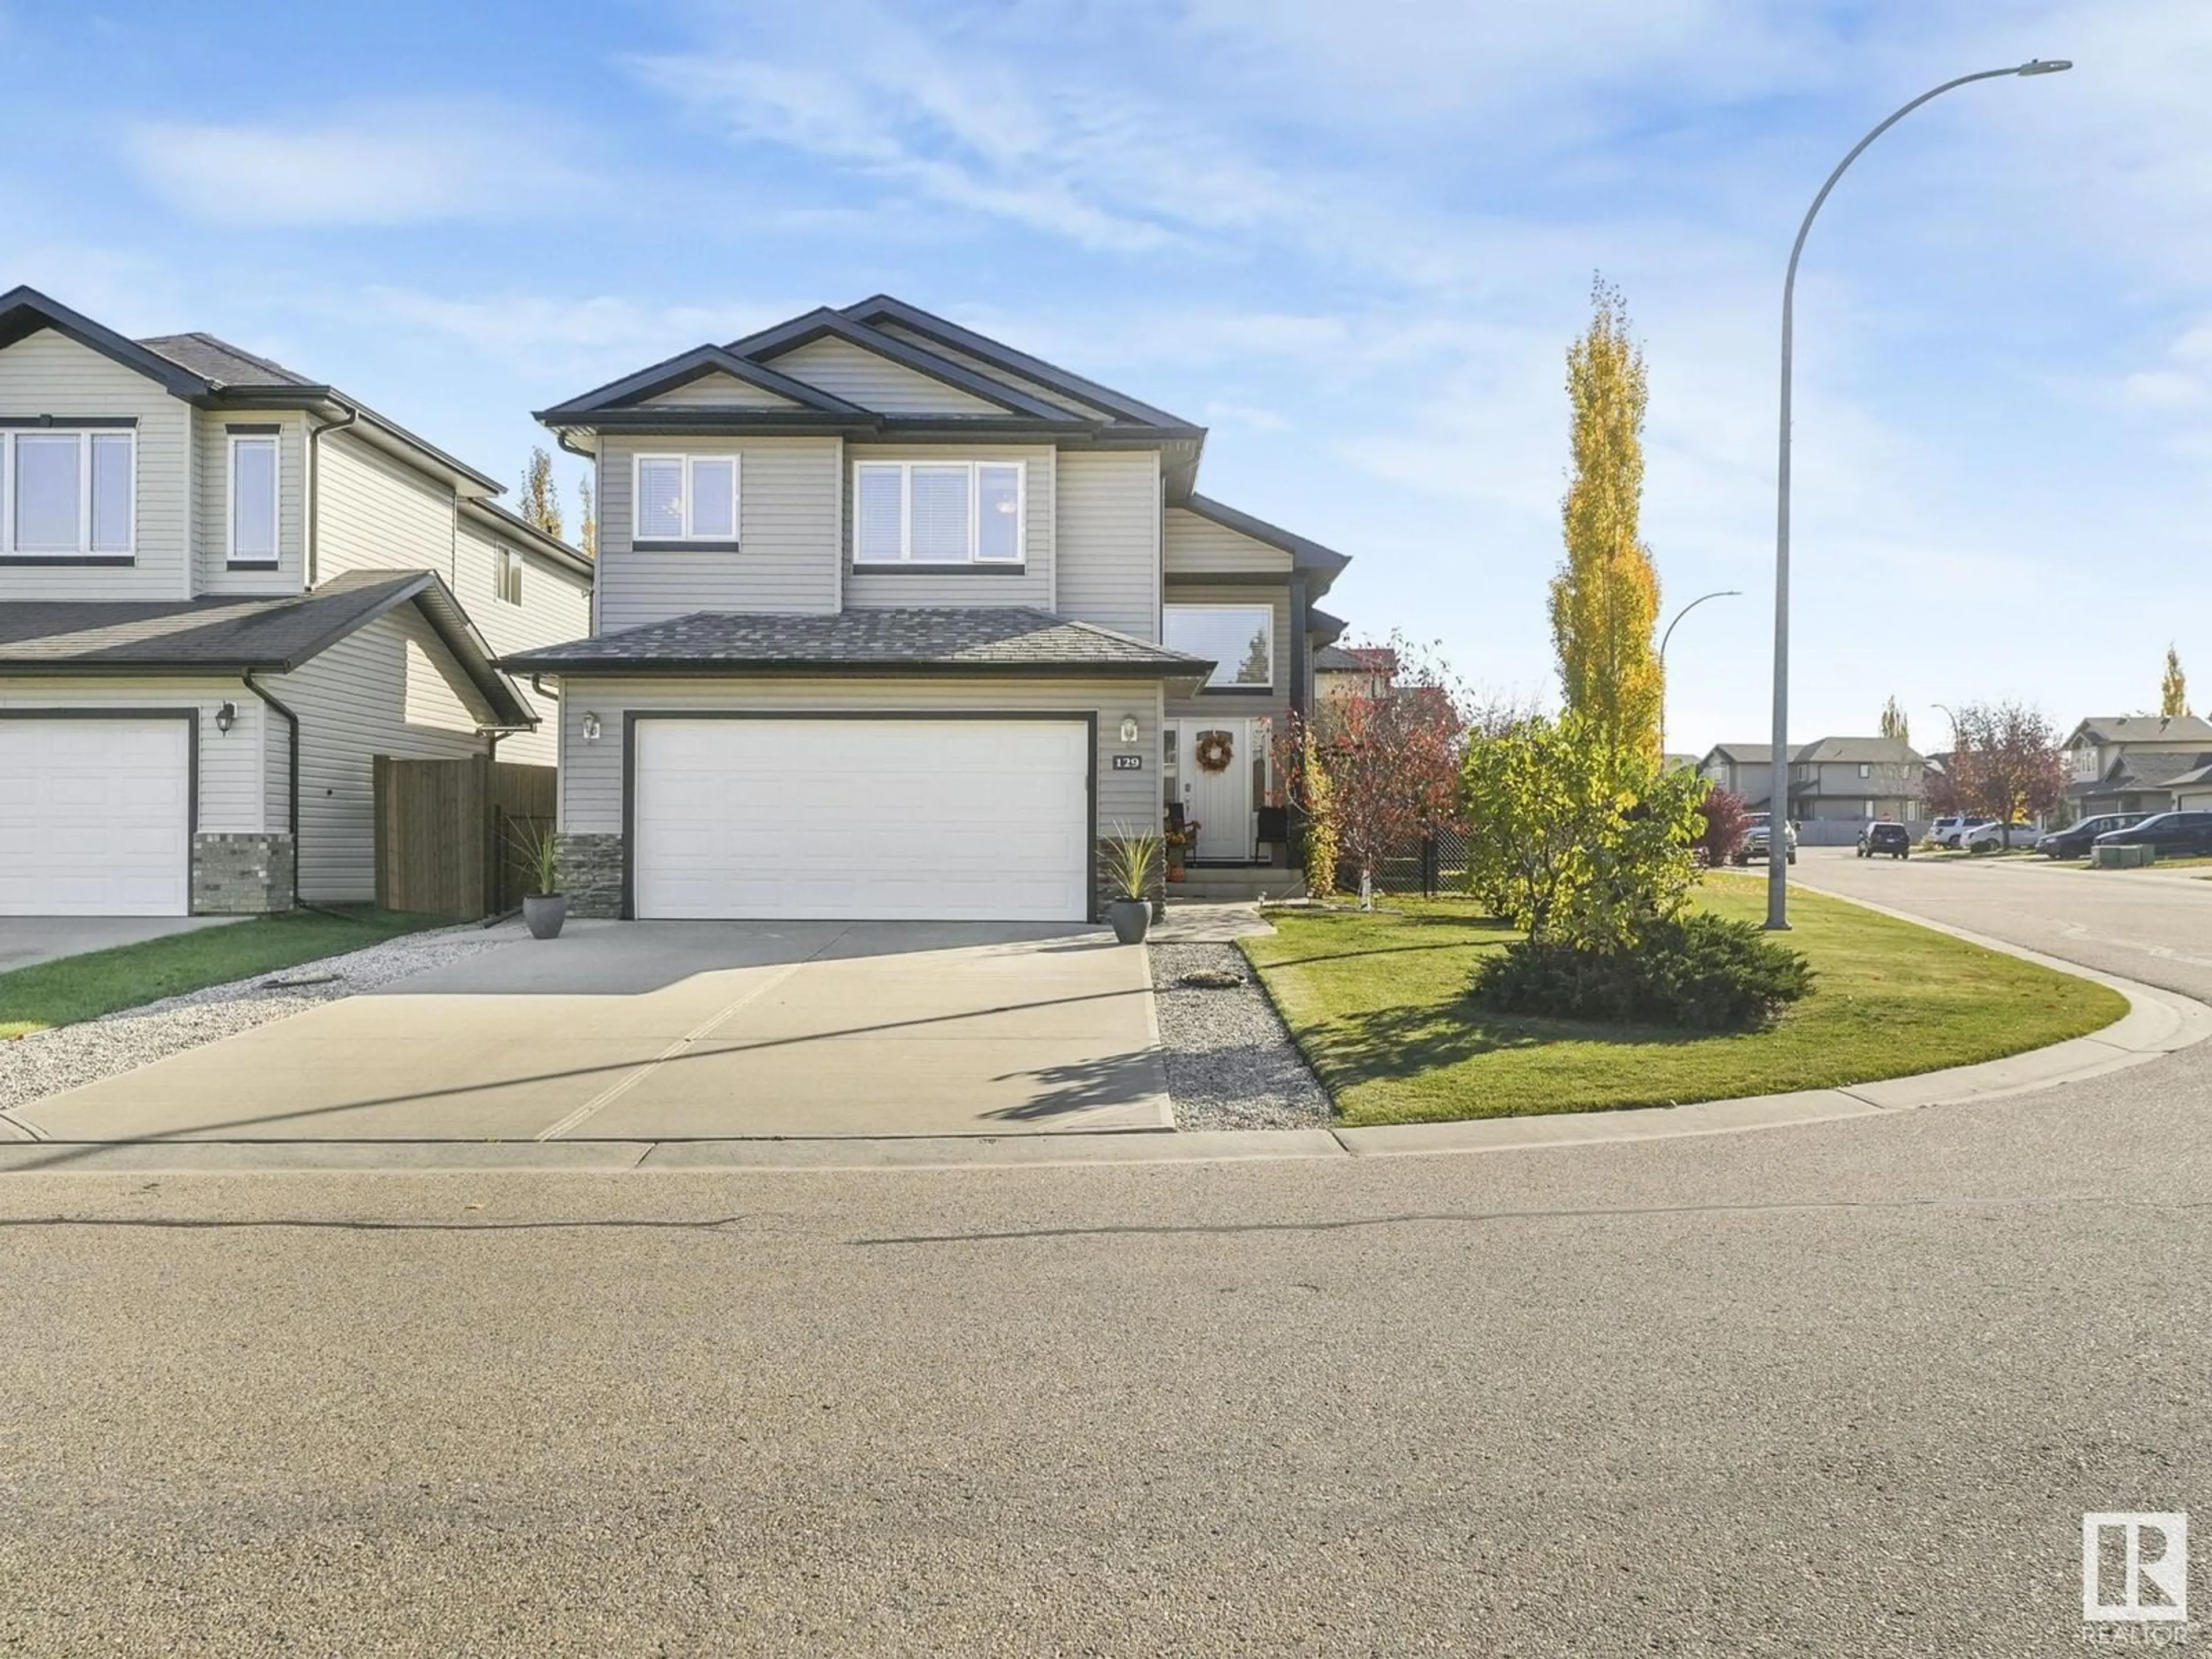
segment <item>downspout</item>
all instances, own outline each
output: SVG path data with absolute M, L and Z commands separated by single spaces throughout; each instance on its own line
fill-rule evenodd
M 306 908 L 301 896 L 301 859 L 300 817 L 301 763 L 300 721 L 296 713 L 256 682 L 254 668 L 243 669 L 241 678 L 245 687 L 285 720 L 289 729 L 288 757 L 288 831 L 293 844 L 291 898 L 294 908 Z
M 334 398 L 331 401 L 341 403 L 347 411 L 344 417 L 317 424 L 310 422 L 308 441 L 307 513 L 305 587 L 312 592 L 319 579 L 320 440 L 327 432 L 351 427 L 359 418 L 359 409 Z

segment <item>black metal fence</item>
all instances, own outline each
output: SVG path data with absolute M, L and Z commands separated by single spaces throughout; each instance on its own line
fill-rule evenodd
M 1380 893 L 1428 896 L 1467 890 L 1468 837 L 1463 830 L 1444 826 L 1395 849 L 1382 859 L 1373 874 L 1374 890 Z M 1355 863 L 1340 860 L 1338 885 L 1340 891 L 1357 893 L 1360 874 Z

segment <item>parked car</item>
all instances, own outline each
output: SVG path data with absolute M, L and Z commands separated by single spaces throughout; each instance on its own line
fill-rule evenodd
M 1901 860 L 1909 857 L 1911 842 L 1909 832 L 1901 823 L 1884 821 L 1869 824 L 1859 832 L 1856 843 L 1857 857 L 1869 858 L 1879 854 L 1892 856 Z
M 1764 860 L 1770 856 L 1770 814 L 1761 812 L 1748 815 L 1747 820 L 1748 827 L 1744 846 L 1735 855 L 1735 862 L 1741 866 L 1753 860 Z M 1792 865 L 1797 861 L 1798 838 L 1795 823 L 1784 820 L 1785 862 Z
M 2102 814 L 2084 819 L 2067 828 L 2044 835 L 2035 842 L 2035 850 L 2054 860 L 2084 858 L 2099 836 L 2139 823 L 2148 815 L 2140 813 Z
M 2191 810 L 2153 814 L 2131 825 L 2099 836 L 2092 845 L 2151 845 L 2160 856 L 2212 856 L 2212 811 Z
M 1960 846 L 1963 836 L 1975 827 L 1995 821 L 1983 817 L 1970 815 L 1953 815 L 1936 818 L 1930 825 L 1928 838 L 1932 844 L 1939 848 L 1955 848 Z
M 2026 822 L 2016 821 L 2008 825 L 1996 820 L 1985 820 L 1974 824 L 1960 834 L 1956 845 L 1967 851 L 1986 851 L 2001 849 L 2008 844 L 2008 829 L 2014 845 L 2026 845 L 2021 837 L 2036 835 L 2035 826 Z

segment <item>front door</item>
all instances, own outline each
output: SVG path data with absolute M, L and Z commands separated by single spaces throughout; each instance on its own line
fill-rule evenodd
M 1186 822 L 1194 820 L 1200 828 L 1189 853 L 1198 860 L 1248 860 L 1253 854 L 1251 789 L 1254 756 L 1251 751 L 1251 722 L 1243 719 L 1185 720 L 1180 722 L 1178 759 Z

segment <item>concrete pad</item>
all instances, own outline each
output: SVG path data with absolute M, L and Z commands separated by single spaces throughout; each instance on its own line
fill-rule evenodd
M 247 918 L 234 916 L 115 917 L 55 917 L 10 916 L 0 920 L 0 972 L 76 955 L 238 922 Z
M 1172 1126 L 1144 951 L 1114 945 L 1100 930 L 1029 926 L 656 923 L 580 925 L 574 936 L 483 953 L 34 1103 L 15 1115 L 23 1129 L 54 1140 L 388 1141 L 691 1139 L 705 1136 L 915 1136 L 1165 1128 Z

